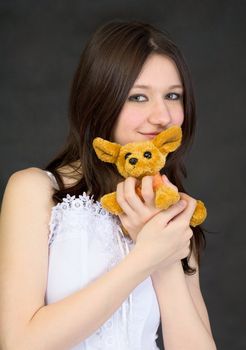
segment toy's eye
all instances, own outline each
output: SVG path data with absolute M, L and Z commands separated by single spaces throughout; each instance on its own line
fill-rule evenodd
M 132 154 L 129 152 L 125 154 L 125 159 L 126 159 Z
M 153 157 L 152 156 L 151 152 L 147 151 L 144 153 L 144 157 L 149 159 Z

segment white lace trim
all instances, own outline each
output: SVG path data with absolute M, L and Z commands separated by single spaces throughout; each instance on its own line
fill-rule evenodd
M 83 194 L 76 197 L 75 195 L 71 196 L 68 194 L 63 198 L 61 203 L 57 203 L 53 208 L 58 207 L 60 207 L 65 210 L 72 208 L 78 208 L 82 207 L 89 210 L 94 213 L 100 215 L 112 216 L 112 214 L 105 210 L 102 206 L 100 202 L 96 201 L 93 198 L 93 194 L 91 197 L 84 192 L 83 193 Z
M 103 208 L 100 202 L 94 200 L 92 195 L 91 197 L 84 192 L 77 197 L 75 195 L 71 196 L 68 194 L 63 198 L 61 202 L 52 207 L 51 219 L 49 225 L 50 231 L 48 239 L 49 247 L 53 241 L 55 237 L 58 233 L 59 225 L 63 211 L 76 210 L 85 210 L 89 212 L 89 213 L 98 217 L 102 217 L 106 219 L 110 218 L 116 221 L 118 225 L 120 222 L 119 218 L 109 212 Z M 124 236 L 125 240 L 130 244 L 134 243 L 133 242 L 130 237 Z M 121 230 L 119 226 L 120 232 Z

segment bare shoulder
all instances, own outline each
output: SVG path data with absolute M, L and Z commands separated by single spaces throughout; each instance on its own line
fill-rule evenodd
M 33 202 L 37 201 L 52 205 L 53 204 L 52 197 L 54 190 L 52 183 L 45 171 L 39 168 L 34 167 L 30 167 L 25 169 L 14 172 L 9 178 L 6 186 L 3 198 L 3 204 L 6 199 L 13 201 L 18 201 L 27 199 Z
M 15 172 L 10 176 L 9 180 L 14 181 L 19 181 L 23 182 L 23 185 L 26 182 L 31 184 L 34 182 L 38 181 L 40 183 L 41 182 L 47 185 L 51 183 L 50 182 L 49 178 L 45 172 L 45 171 L 39 168 L 35 167 L 29 167 L 31 168 L 26 168 L 22 170 L 19 170 Z
M 32 237 L 32 232 L 42 232 L 43 238 L 47 239 L 49 231 L 49 227 L 48 226 L 51 214 L 51 209 L 54 205 L 52 197 L 54 190 L 52 182 L 48 175 L 40 168 L 31 167 L 14 172 L 8 179 L 1 204 L 0 221 L 0 228 L 2 237 L 4 237 L 6 232 L 10 235 L 15 235 L 19 232 L 28 239 L 27 236 L 28 232 Z M 33 231 L 29 230 L 33 226 Z
M 21 216 L 21 212 L 30 213 L 34 213 L 39 211 L 40 215 L 45 215 L 47 219 L 50 214 L 50 210 L 54 203 L 52 199 L 52 196 L 54 189 L 51 181 L 47 174 L 41 169 L 33 167 L 32 168 L 28 168 L 14 172 L 9 178 L 6 185 L 1 206 L 1 218 L 4 214 L 4 217 L 20 214 Z

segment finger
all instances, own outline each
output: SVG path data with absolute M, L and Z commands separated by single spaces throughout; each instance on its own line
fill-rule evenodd
M 155 224 L 160 225 L 163 227 L 165 227 L 172 219 L 183 211 L 187 205 L 187 202 L 184 200 L 179 200 L 177 203 L 171 206 L 167 209 L 162 211 L 154 216 L 150 221 Z
M 137 180 L 136 179 L 132 177 L 128 177 L 124 182 L 124 196 L 126 201 L 133 211 L 139 214 L 143 213 L 142 212 L 145 208 L 144 204 L 138 195 L 137 195 L 135 187 L 136 187 Z
M 143 198 L 146 205 L 151 207 L 155 207 L 155 201 L 154 203 L 155 193 L 153 189 L 153 177 L 151 176 L 144 176 L 142 179 L 141 189 L 141 193 Z
M 125 200 L 124 191 L 124 182 L 119 182 L 121 183 L 118 183 L 116 191 L 116 198 L 118 203 L 122 209 L 125 214 L 127 215 L 131 215 L 133 214 L 133 210 L 132 209 L 129 205 L 127 201 Z
M 188 195 L 184 193 L 180 192 L 180 194 L 181 200 L 185 200 L 187 202 L 187 206 L 184 211 L 180 214 L 179 213 L 179 218 L 182 219 L 187 220 L 189 222 L 195 210 L 197 203 L 196 199 L 195 199 Z
M 137 214 L 137 215 L 141 214 L 141 210 L 145 209 L 143 203 L 136 193 L 135 189 L 136 179 L 132 177 L 129 177 L 123 182 L 117 185 L 117 200 L 119 204 L 127 215 L 133 217 Z

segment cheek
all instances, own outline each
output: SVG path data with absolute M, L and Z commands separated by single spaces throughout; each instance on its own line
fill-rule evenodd
M 132 135 L 132 131 L 133 132 L 135 136 L 135 132 L 138 128 L 141 123 L 142 118 L 141 118 L 140 114 L 135 111 L 126 111 L 122 112 L 121 112 L 116 123 L 113 134 L 114 142 L 116 142 L 123 145 L 129 142 L 133 142 L 131 135 Z
M 181 116 L 176 116 L 176 118 L 174 118 L 174 124 L 181 126 L 183 123 L 184 119 L 183 115 L 179 115 Z
M 181 126 L 184 120 L 184 115 L 183 106 L 178 106 L 180 107 L 174 108 L 176 109 L 172 111 L 172 122 L 173 124 Z
M 123 114 L 122 112 L 119 116 L 118 123 L 118 129 L 124 130 L 126 129 L 128 130 L 137 128 L 141 123 L 143 119 L 143 118 L 140 112 L 132 109 L 128 111 L 126 109 Z

